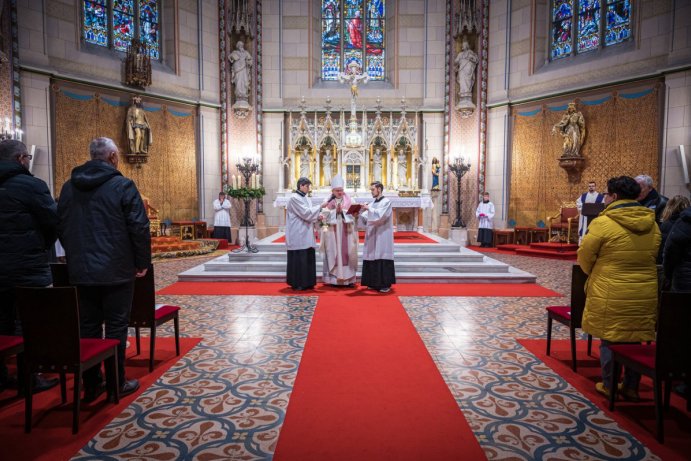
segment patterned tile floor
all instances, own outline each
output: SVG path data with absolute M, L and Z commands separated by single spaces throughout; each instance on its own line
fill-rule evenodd
M 175 303 L 186 308 L 181 320 L 182 335 L 204 340 L 150 387 L 78 453 L 74 459 L 142 459 L 255 460 L 272 458 L 317 299 L 309 296 L 159 296 L 157 301 Z M 403 297 L 402 302 L 489 459 L 536 460 L 659 459 L 556 374 L 521 347 L 516 338 L 543 338 L 545 333 L 544 306 L 565 300 L 559 298 Z M 538 275 L 538 283 L 568 296 L 571 262 L 492 253 L 492 257 Z M 176 281 L 176 274 L 218 255 L 160 262 L 155 266 L 158 289 Z M 555 338 L 568 338 L 568 330 L 555 326 Z M 169 326 L 163 334 L 173 334 Z

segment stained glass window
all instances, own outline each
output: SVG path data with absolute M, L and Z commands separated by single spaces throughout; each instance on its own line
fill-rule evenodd
M 551 25 L 552 23 L 550 50 L 550 59 L 556 60 L 564 57 L 587 52 L 623 42 L 631 38 L 631 0 L 552 0 L 551 5 Z
M 83 0 L 83 14 L 82 35 L 85 42 L 119 51 L 124 52 L 135 37 L 149 45 L 150 54 L 153 59 L 160 59 L 160 0 Z
M 322 0 L 321 16 L 322 22 L 321 48 L 322 64 L 321 76 L 323 80 L 337 80 L 339 72 L 345 72 L 354 66 L 357 72 L 367 72 L 371 80 L 385 80 L 385 0 Z

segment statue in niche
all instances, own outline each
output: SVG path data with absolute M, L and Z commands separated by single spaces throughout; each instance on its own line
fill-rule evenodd
M 233 108 L 238 117 L 243 118 L 247 116 L 251 107 L 249 104 L 249 98 L 251 83 L 251 72 L 253 64 L 253 60 L 251 54 L 244 49 L 244 42 L 238 41 L 235 49 L 230 53 L 229 58 L 231 65 L 231 80 L 234 89 L 235 101 Z
M 455 63 L 457 68 L 457 83 L 459 90 L 459 101 L 456 107 L 463 115 L 468 116 L 473 112 L 476 106 L 472 101 L 473 90 L 475 79 L 475 71 L 479 60 L 477 54 L 469 48 L 468 41 L 464 38 L 462 44 L 462 48 L 455 59 Z
M 580 150 L 585 138 L 586 133 L 585 120 L 581 112 L 576 110 L 576 104 L 572 102 L 568 104 L 567 111 L 559 122 L 553 126 L 552 133 L 559 133 L 564 139 L 562 157 L 581 157 Z
M 432 175 L 432 186 L 431 190 L 436 191 L 440 190 L 439 180 L 441 168 L 441 166 L 439 161 L 435 156 L 432 161 L 432 165 L 431 169 Z
M 373 162 L 372 179 L 375 181 L 381 181 L 382 177 L 382 167 L 383 161 L 381 152 L 381 148 L 377 147 L 374 152 L 373 158 Z
M 310 161 L 311 161 L 310 157 L 309 148 L 305 147 L 302 152 L 300 156 L 300 177 L 310 178 L 311 174 Z
M 404 149 L 399 149 L 397 158 L 398 178 L 398 187 L 407 186 L 407 161 L 406 154 Z
M 327 149 L 322 160 L 323 182 L 324 185 L 331 185 L 332 174 L 333 156 L 328 148 Z
M 129 155 L 148 155 L 149 151 L 149 147 L 153 144 L 153 139 L 151 129 L 145 112 L 142 106 L 142 98 L 136 95 L 132 97 L 132 102 L 127 112 L 126 121 L 126 129 L 129 142 Z

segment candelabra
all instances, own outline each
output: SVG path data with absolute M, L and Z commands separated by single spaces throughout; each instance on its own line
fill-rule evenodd
M 247 192 L 241 197 L 244 203 L 244 213 L 241 225 L 245 227 L 245 244 L 239 248 L 232 251 L 235 253 L 240 253 L 244 252 L 251 253 L 257 253 L 258 251 L 257 246 L 251 245 L 249 237 L 249 227 L 254 225 L 250 216 L 250 207 L 253 196 Z M 237 169 L 244 179 L 244 186 L 247 191 L 252 187 L 257 185 L 250 183 L 250 179 L 254 177 L 260 172 L 261 168 L 259 164 L 254 159 L 249 157 L 244 157 L 241 162 L 236 164 Z
M 453 172 L 456 177 L 457 188 L 456 207 L 456 218 L 452 225 L 453 228 L 465 228 L 466 226 L 462 219 L 461 212 L 462 199 L 461 194 L 461 179 L 469 170 L 471 166 L 470 162 L 466 163 L 464 157 L 456 157 L 453 162 L 448 165 L 449 169 Z
M 23 133 L 22 129 L 13 129 L 9 118 L 5 118 L 3 130 L 0 133 L 0 141 L 9 140 L 15 140 L 22 141 Z

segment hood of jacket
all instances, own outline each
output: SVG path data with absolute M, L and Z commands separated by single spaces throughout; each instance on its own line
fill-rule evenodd
M 691 207 L 687 207 L 680 213 L 679 218 L 680 219 L 688 223 L 691 223 Z
M 0 185 L 12 177 L 24 174 L 32 176 L 28 170 L 18 163 L 9 161 L 2 161 L 0 164 Z
M 97 188 L 115 176 L 123 175 L 114 167 L 105 161 L 99 160 L 90 160 L 84 164 L 73 169 L 71 177 L 72 184 L 78 189 L 85 191 L 92 190 Z
M 635 200 L 617 200 L 609 205 L 602 213 L 623 227 L 633 233 L 640 234 L 649 232 L 654 224 L 656 226 L 655 217 L 655 210 L 644 207 Z

